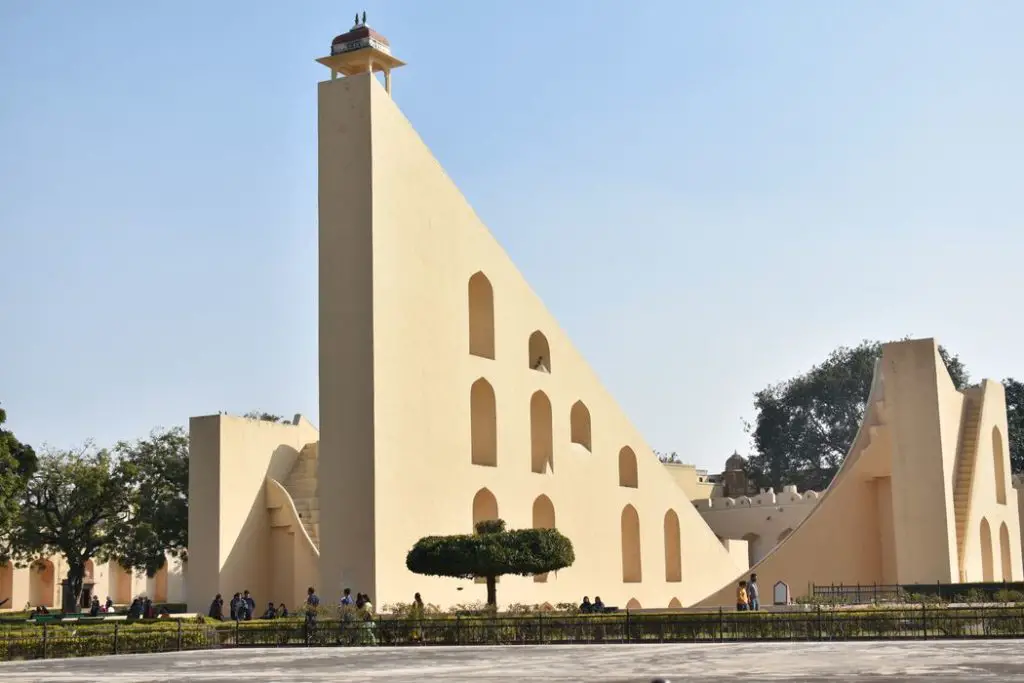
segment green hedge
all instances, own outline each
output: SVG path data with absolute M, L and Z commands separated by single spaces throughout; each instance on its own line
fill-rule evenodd
M 941 608 L 920 606 L 894 609 L 819 609 L 783 612 L 625 613 L 585 615 L 566 613 L 542 613 L 527 615 L 427 615 L 422 620 L 384 616 L 365 621 L 358 618 L 320 620 L 309 630 L 302 618 L 240 622 L 214 622 L 206 619 L 50 624 L 39 626 L 24 623 L 0 628 L 0 660 L 169 651 L 229 647 L 325 646 L 350 645 L 432 645 L 689 642 L 768 640 L 832 640 L 999 637 L 1024 637 L 1024 607 Z

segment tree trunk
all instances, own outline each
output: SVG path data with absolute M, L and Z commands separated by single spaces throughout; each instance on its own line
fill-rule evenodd
M 82 565 L 69 565 L 67 580 L 67 589 L 69 594 L 68 605 L 73 605 L 76 612 L 79 611 L 79 606 L 83 589 L 85 567 Z M 64 611 L 67 611 L 67 606 L 64 606 Z
M 496 576 L 486 576 L 487 598 L 487 605 L 491 607 L 496 607 Z

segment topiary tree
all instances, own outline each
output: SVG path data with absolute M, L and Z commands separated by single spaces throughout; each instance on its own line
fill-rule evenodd
M 496 607 L 496 584 L 498 576 L 507 575 L 531 576 L 557 570 L 573 565 L 575 555 L 571 541 L 555 529 L 532 529 L 506 530 L 505 522 L 501 519 L 478 522 L 475 534 L 424 537 L 419 540 L 407 554 L 406 564 L 408 569 L 417 574 L 467 579 L 485 578 L 487 586 L 487 605 Z

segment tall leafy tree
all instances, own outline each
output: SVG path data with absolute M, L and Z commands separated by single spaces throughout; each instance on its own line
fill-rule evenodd
M 132 513 L 132 522 L 121 537 L 116 547 L 118 560 L 124 567 L 146 572 L 151 577 L 164 565 L 168 553 L 176 557 L 184 557 L 187 551 L 188 539 L 188 514 L 189 438 L 182 426 L 168 429 L 156 429 L 145 439 L 119 442 L 113 450 L 119 461 L 130 465 L 135 473 L 133 487 L 137 497 Z
M 836 473 L 851 446 L 863 417 L 876 361 L 881 356 L 882 342 L 864 341 L 857 346 L 836 348 L 821 364 L 785 382 L 769 386 L 755 394 L 756 423 L 747 427 L 753 438 L 753 452 L 746 465 L 752 481 L 759 486 L 780 488 L 787 484 L 795 484 L 803 489 L 825 489 Z M 969 383 L 968 373 L 958 357 L 939 347 L 939 352 L 956 387 L 963 388 Z
M 1016 474 L 1024 473 L 1024 384 L 1012 378 L 1007 378 L 1002 381 L 1005 386 L 1008 427 L 1008 433 L 1007 437 L 1011 464 L 1011 471 Z
M 12 532 L 19 525 L 21 505 L 27 482 L 38 467 L 38 458 L 32 447 L 19 441 L 12 432 L 3 428 L 7 418 L 6 412 L 0 407 L 0 560 L 6 561 L 11 555 Z
M 279 423 L 285 422 L 285 418 L 275 414 L 259 411 L 251 411 L 244 414 L 243 417 L 250 419 L 272 422 Z
M 71 594 L 76 604 L 81 595 L 86 563 L 92 557 L 104 562 L 117 547 L 120 537 L 130 525 L 136 500 L 134 483 L 137 473 L 132 463 L 115 461 L 107 451 L 86 446 L 75 450 L 53 450 L 42 453 L 37 471 L 28 479 L 16 529 L 11 532 L 11 547 L 18 560 L 29 562 L 39 557 L 60 554 L 68 563 L 68 581 Z
M 478 522 L 475 534 L 424 537 L 417 542 L 407 555 L 406 564 L 409 570 L 418 574 L 468 579 L 485 577 L 487 586 L 487 604 L 492 608 L 496 606 L 496 585 L 498 576 L 509 574 L 526 576 L 541 574 L 570 566 L 576 559 L 571 541 L 555 529 L 532 529 L 506 530 L 504 520 Z

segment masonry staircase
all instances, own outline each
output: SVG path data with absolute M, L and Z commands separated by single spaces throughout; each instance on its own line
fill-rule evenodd
M 319 550 L 319 506 L 317 482 L 318 460 L 318 443 L 309 443 L 301 450 L 293 468 L 283 485 L 292 499 L 304 528 L 317 550 Z
M 972 484 L 978 445 L 981 405 L 981 394 L 968 392 L 965 396 L 964 417 L 959 436 L 953 494 L 955 517 L 959 574 L 961 583 L 966 581 L 964 563 L 964 547 L 969 513 Z

